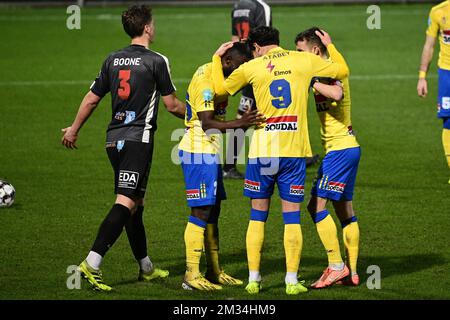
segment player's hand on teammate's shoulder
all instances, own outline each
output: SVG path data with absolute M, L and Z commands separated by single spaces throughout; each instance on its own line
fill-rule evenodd
M 419 97 L 425 98 L 427 95 L 428 91 L 427 86 L 427 82 L 425 78 L 421 78 L 418 80 L 417 89 L 417 90 Z
M 242 123 L 242 127 L 246 128 L 254 125 L 258 126 L 262 124 L 266 121 L 266 119 L 264 115 L 258 112 L 258 110 L 249 110 L 245 112 L 244 113 L 240 120 Z
M 325 31 L 321 29 L 320 32 L 318 31 L 315 32 L 317 36 L 321 39 L 322 42 L 325 46 L 326 47 L 332 43 L 332 40 L 329 34 Z
M 60 130 L 64 133 L 61 142 L 66 148 L 71 149 L 77 149 L 76 142 L 78 136 L 74 131 L 73 133 L 72 127 L 68 127 Z
M 235 41 L 229 41 L 224 43 L 219 47 L 215 53 L 215 55 L 217 55 L 221 57 L 225 54 L 226 51 L 232 47 Z

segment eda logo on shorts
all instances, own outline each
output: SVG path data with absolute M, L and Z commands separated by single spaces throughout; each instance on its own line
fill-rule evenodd
M 189 189 L 191 190 L 186 190 L 186 194 L 187 200 L 193 200 L 200 199 L 200 190 L 198 189 Z
M 139 173 L 137 172 L 122 170 L 119 171 L 118 187 L 121 188 L 136 189 L 139 179 Z
M 327 190 L 336 192 L 341 193 L 343 193 L 346 185 L 345 183 L 336 182 L 330 181 L 327 186 Z
M 303 196 L 304 194 L 304 186 L 302 185 L 291 185 L 290 188 L 290 194 L 292 195 L 296 195 Z
M 252 180 L 245 179 L 244 185 L 244 189 L 255 192 L 260 192 L 260 182 L 250 181 Z

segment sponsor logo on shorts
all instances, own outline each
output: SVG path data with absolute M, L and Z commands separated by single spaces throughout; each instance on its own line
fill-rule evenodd
M 255 192 L 260 192 L 260 182 L 250 181 L 252 180 L 245 179 L 244 185 L 244 189 Z
M 189 189 L 191 190 L 186 190 L 186 194 L 187 200 L 191 200 L 200 199 L 200 190 L 198 189 Z
M 201 198 L 206 198 L 206 185 L 205 183 L 201 183 L 200 186 L 200 194 Z
M 442 107 L 440 108 L 446 110 L 450 109 L 450 97 L 442 97 L 442 103 L 440 107 Z
M 304 186 L 302 185 L 291 185 L 290 188 L 290 194 L 293 195 L 298 195 L 303 196 L 304 194 Z
M 118 187 L 121 188 L 136 189 L 139 179 L 139 173 L 137 172 L 122 170 L 119 171 Z
M 274 117 L 267 119 L 265 129 L 265 131 L 297 131 L 297 116 L 281 116 L 279 117 Z
M 345 183 L 336 182 L 330 181 L 327 186 L 327 190 L 336 192 L 341 193 L 343 193 L 346 185 Z

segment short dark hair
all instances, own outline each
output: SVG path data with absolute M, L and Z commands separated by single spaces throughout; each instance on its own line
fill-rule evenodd
M 150 24 L 152 20 L 152 9 L 145 5 L 137 6 L 139 5 L 133 5 L 126 10 L 122 14 L 122 21 L 123 27 L 126 33 L 132 38 L 134 38 L 142 35 L 144 30 L 145 25 Z
M 250 31 L 250 33 L 247 41 L 252 48 L 255 43 L 260 46 L 277 45 L 279 45 L 280 42 L 279 37 L 279 31 L 273 27 L 261 26 Z
M 295 39 L 295 44 L 300 41 L 305 41 L 314 45 L 318 46 L 322 54 L 327 52 L 327 50 L 325 46 L 322 42 L 318 35 L 317 36 L 316 31 L 318 31 L 321 33 L 320 29 L 317 27 L 312 27 L 298 34 Z
M 231 48 L 226 51 L 225 55 L 229 55 L 233 57 L 235 56 L 239 56 L 247 58 L 249 60 L 253 58 L 251 51 L 247 43 L 239 42 L 235 42 Z

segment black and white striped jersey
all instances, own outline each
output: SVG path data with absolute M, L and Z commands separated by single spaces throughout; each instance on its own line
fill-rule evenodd
M 242 40 L 247 40 L 250 30 L 260 26 L 272 26 L 271 10 L 268 4 L 261 0 L 240 0 L 234 4 L 232 12 L 232 35 L 237 36 Z
M 107 143 L 123 140 L 136 141 L 150 143 L 150 133 L 157 129 L 157 114 L 160 95 L 164 96 L 172 94 L 176 89 L 171 79 L 169 63 L 168 59 L 164 56 L 139 45 L 131 45 L 109 55 L 103 64 L 101 70 L 90 89 L 95 94 L 102 97 L 111 91 L 112 119 L 107 130 Z

